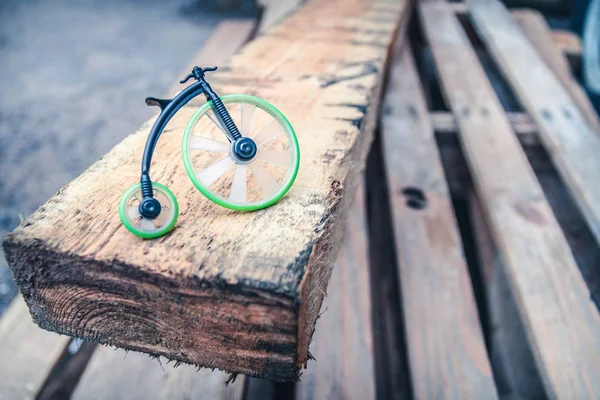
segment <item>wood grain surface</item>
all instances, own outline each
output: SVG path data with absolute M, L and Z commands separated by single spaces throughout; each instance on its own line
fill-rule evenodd
M 504 112 L 456 16 L 441 3 L 423 3 L 420 8 L 420 15 L 442 83 L 443 92 L 452 109 L 460 129 L 460 138 L 477 193 L 494 239 L 503 259 L 511 289 L 515 294 L 518 309 L 548 396 L 552 398 L 595 398 L 600 396 L 600 385 L 595 371 L 600 370 L 600 317 L 563 234 L 550 208 Z
M 433 127 L 429 119 L 424 95 L 411 53 L 398 50 L 391 69 L 383 106 L 382 127 L 383 145 L 402 294 L 413 392 L 416 399 L 447 399 L 458 398 L 495 399 L 497 395 L 481 329 L 467 267 L 447 185 L 435 141 Z
M 375 379 L 373 345 L 373 336 L 371 322 L 371 292 L 369 283 L 368 238 L 366 215 L 366 205 L 363 191 L 365 186 L 361 184 L 351 209 L 342 247 L 338 258 L 334 267 L 320 316 L 310 348 L 315 361 L 310 361 L 298 385 L 296 398 L 300 400 L 323 399 L 351 399 L 364 400 L 375 399 Z
M 289 118 L 297 133 L 302 155 L 299 175 L 289 194 L 272 208 L 252 213 L 237 213 L 222 209 L 199 194 L 188 179 L 181 162 L 181 136 L 184 126 L 201 101 L 184 108 L 172 119 L 156 149 L 151 177 L 171 188 L 180 201 L 180 217 L 174 231 L 161 239 L 148 241 L 132 236 L 120 223 L 116 207 L 123 191 L 138 180 L 143 145 L 153 120 L 149 121 L 52 198 L 3 241 L 4 251 L 35 321 L 43 328 L 125 348 L 152 353 L 192 364 L 281 380 L 293 380 L 308 357 L 308 345 L 335 257 L 340 244 L 346 216 L 372 136 L 388 48 L 400 18 L 406 11 L 407 1 L 343 1 L 316 1 L 311 2 L 232 58 L 229 66 L 209 77 L 218 93 L 245 93 L 257 95 L 276 105 Z

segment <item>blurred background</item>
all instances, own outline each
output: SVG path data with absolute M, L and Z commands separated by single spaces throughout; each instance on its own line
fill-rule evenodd
M 197 53 L 222 21 L 234 19 L 254 21 L 262 16 L 261 0 L 0 0 L 0 236 L 9 232 L 60 189 L 158 111 L 146 106 L 144 100 L 146 96 L 170 97 L 169 89 L 179 81 Z M 465 187 L 452 187 L 458 180 L 447 174 L 466 259 L 498 389 L 503 398 L 547 398 L 515 395 L 522 384 L 509 374 L 527 377 L 525 393 L 543 393 L 532 356 L 513 344 L 523 345 L 526 339 L 519 321 L 514 303 L 505 307 L 497 298 L 510 298 L 509 285 L 496 277 L 501 289 L 485 284 L 484 268 L 478 264 L 477 228 L 471 219 L 468 200 L 472 188 L 467 168 L 462 156 L 449 152 L 444 155 L 443 148 L 459 148 L 458 141 L 437 138 L 442 160 L 446 164 L 458 165 L 456 177 L 465 181 Z M 373 293 L 375 340 L 386 353 L 378 362 L 387 370 L 378 376 L 378 385 L 395 394 L 397 387 L 411 387 L 397 379 L 400 374 L 408 381 L 408 363 L 387 364 L 381 360 L 404 360 L 402 313 L 390 214 L 369 215 L 369 272 L 383 283 Z M 552 41 L 565 57 L 565 64 L 589 97 L 596 110 L 600 110 L 600 0 L 504 0 L 509 7 L 527 7 L 540 11 L 552 29 Z M 600 250 L 543 148 L 524 143 L 524 147 L 539 181 L 575 255 L 596 304 L 600 304 Z M 430 48 L 414 16 L 407 32 L 432 116 L 453 116 L 444 99 Z M 526 111 L 466 18 L 461 22 L 506 112 L 523 117 Z M 370 177 L 367 210 L 389 210 L 379 131 L 369 158 L 366 174 Z M 0 317 L 18 293 L 0 248 Z M 285 395 L 261 394 L 255 398 L 285 398 L 295 390 L 293 385 L 261 388 L 259 380 L 249 380 L 246 389 L 279 391 Z M 79 349 L 80 342 L 74 341 L 73 355 L 83 351 L 81 371 L 95 347 Z M 504 348 L 513 358 L 504 360 Z M 497 314 L 508 329 L 496 322 Z M 523 125 L 535 125 L 529 117 Z M 499 336 L 514 328 L 506 338 Z M 456 126 L 447 129 L 456 134 Z M 502 305 L 493 309 L 494 301 Z
M 0 0 L 0 145 L 0 236 L 10 231 L 61 188 L 154 114 L 156 110 L 145 105 L 144 100 L 147 96 L 163 97 L 169 88 L 182 78 L 181 73 L 220 21 L 226 18 L 255 18 L 259 10 L 254 0 L 194 1 L 190 0 Z M 17 292 L 0 248 L 0 315 Z

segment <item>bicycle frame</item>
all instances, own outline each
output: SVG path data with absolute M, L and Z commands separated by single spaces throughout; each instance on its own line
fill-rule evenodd
M 236 142 L 240 142 L 241 134 L 226 109 L 219 97 L 212 89 L 204 77 L 204 71 L 212 71 L 217 67 L 205 69 L 194 67 L 191 73 L 179 83 L 184 83 L 191 78 L 196 79 L 196 82 L 182 90 L 172 99 L 159 99 L 151 97 L 146 98 L 146 104 L 149 106 L 156 106 L 160 107 L 161 111 L 151 130 L 146 143 L 142 160 L 142 167 L 140 180 L 143 199 L 153 198 L 152 182 L 149 175 L 152 156 L 159 138 L 162 132 L 172 117 L 186 104 L 191 100 L 200 94 L 204 94 L 207 100 L 212 102 L 216 111 L 216 115 L 220 121 L 225 134 L 230 142 L 235 142 L 234 150 L 237 156 L 241 158 L 247 158 L 249 153 L 244 155 L 239 153 L 238 147 Z M 253 157 L 256 153 L 256 149 L 254 143 L 248 139 L 244 139 L 245 145 L 249 144 L 253 151 L 249 157 Z

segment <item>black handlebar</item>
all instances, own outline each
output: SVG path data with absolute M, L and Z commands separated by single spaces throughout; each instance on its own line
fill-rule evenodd
M 217 66 L 213 67 L 200 68 L 196 66 L 195 65 L 190 74 L 189 74 L 182 80 L 179 82 L 182 84 L 186 83 L 189 79 L 193 78 L 197 80 L 199 80 L 204 77 L 205 72 L 211 72 L 217 70 Z

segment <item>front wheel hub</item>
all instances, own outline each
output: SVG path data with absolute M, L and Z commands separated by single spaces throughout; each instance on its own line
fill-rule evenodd
M 255 142 L 251 138 L 244 137 L 236 141 L 233 147 L 233 151 L 236 157 L 244 161 L 248 161 L 252 159 L 256 155 L 257 151 L 257 147 Z

